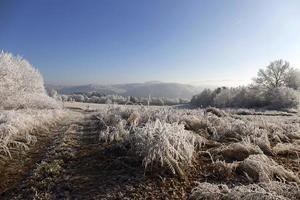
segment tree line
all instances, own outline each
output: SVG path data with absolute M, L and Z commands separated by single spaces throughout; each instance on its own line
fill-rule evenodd
M 59 95 L 56 90 L 50 89 L 52 90 L 48 90 L 48 92 L 49 96 L 53 97 L 59 100 L 64 101 L 91 103 L 108 104 L 119 104 L 123 105 L 128 104 L 152 105 L 160 106 L 169 105 L 173 105 L 189 103 L 188 99 L 175 98 L 155 97 L 150 97 L 152 96 L 146 97 L 124 96 L 116 94 L 111 94 L 109 95 L 96 92 L 79 93 L 67 95 Z
M 253 78 L 253 83 L 244 87 L 226 88 L 228 87 L 220 87 L 214 90 L 206 89 L 199 94 L 192 97 L 191 104 L 197 107 L 206 107 L 210 106 L 219 107 L 259 108 L 274 109 L 283 109 L 296 108 L 299 103 L 300 75 L 300 71 L 290 66 L 289 62 L 282 60 L 275 60 L 268 65 L 265 69 L 260 69 L 257 74 L 257 77 Z

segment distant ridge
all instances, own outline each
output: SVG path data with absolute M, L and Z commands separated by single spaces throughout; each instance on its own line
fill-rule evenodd
M 203 90 L 203 87 L 198 86 L 194 86 L 186 84 L 176 83 L 168 83 L 156 81 L 149 81 L 151 82 L 139 83 L 115 84 L 110 85 L 90 84 L 86 85 L 70 86 L 64 86 L 46 85 L 46 88 L 53 89 L 57 90 L 59 94 L 69 94 L 80 93 L 97 92 L 105 94 L 117 94 L 125 96 L 146 97 L 150 96 L 155 97 L 175 98 L 190 99 L 193 95 L 197 94 Z

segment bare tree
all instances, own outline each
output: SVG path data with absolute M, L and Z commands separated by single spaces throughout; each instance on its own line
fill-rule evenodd
M 267 89 L 271 89 L 284 86 L 289 87 L 296 89 L 297 89 L 299 83 L 297 83 L 297 70 L 294 70 L 296 69 L 290 67 L 289 62 L 282 60 L 277 60 L 272 62 L 265 68 L 267 69 L 260 69 L 257 75 L 257 78 L 254 79 L 255 83 L 262 87 Z

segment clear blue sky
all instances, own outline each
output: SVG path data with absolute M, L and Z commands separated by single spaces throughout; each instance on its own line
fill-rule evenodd
M 201 84 L 228 83 L 241 84 L 248 82 L 256 74 L 257 70 L 275 59 L 282 58 L 288 60 L 295 67 L 300 67 L 300 0 L 208 0 L 204 1 L 198 0 L 80 0 L 0 0 L 0 49 L 23 56 L 42 72 L 47 83 L 62 84 L 115 83 L 154 81 L 152 80 Z

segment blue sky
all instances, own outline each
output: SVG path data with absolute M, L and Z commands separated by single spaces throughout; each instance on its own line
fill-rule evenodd
M 23 56 L 41 71 L 47 83 L 63 84 L 114 83 L 155 81 L 179 82 L 199 85 L 203 84 L 234 85 L 247 83 L 255 76 L 258 69 L 267 65 L 270 61 L 280 58 L 288 60 L 295 67 L 300 67 L 300 0 L 205 0 L 107 0 L 34 0 L 20 1 L 10 0 L 0 0 L 0 49 Z

